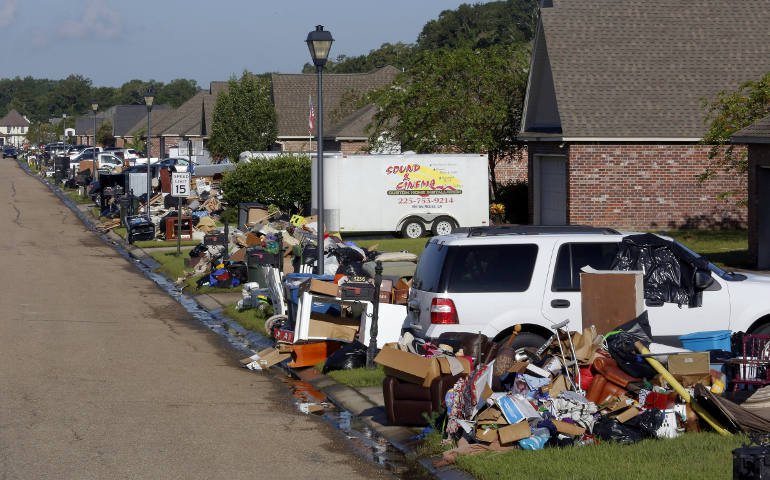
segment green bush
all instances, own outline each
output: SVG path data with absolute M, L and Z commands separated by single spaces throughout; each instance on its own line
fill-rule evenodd
M 284 212 L 291 213 L 302 211 L 305 205 L 309 205 L 311 194 L 311 161 L 307 155 L 283 154 L 275 157 L 238 163 L 234 169 L 226 173 L 221 183 L 224 199 L 231 206 L 236 207 L 239 203 L 248 202 L 258 202 L 267 205 L 275 205 Z
M 497 203 L 502 203 L 505 207 L 505 214 L 507 222 L 515 224 L 528 224 L 528 186 L 526 182 L 512 182 L 498 186 L 497 199 Z

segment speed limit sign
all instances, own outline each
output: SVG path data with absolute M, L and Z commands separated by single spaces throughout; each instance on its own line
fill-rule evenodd
M 179 197 L 188 197 L 190 193 L 190 172 L 173 172 L 171 177 L 171 192 L 172 196 Z

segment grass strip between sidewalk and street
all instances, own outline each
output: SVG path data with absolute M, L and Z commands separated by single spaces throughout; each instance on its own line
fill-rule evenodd
M 229 318 L 237 322 L 246 329 L 259 333 L 264 336 L 268 336 L 265 329 L 265 322 L 273 313 L 272 308 L 267 308 L 263 310 L 253 308 L 240 311 L 236 308 L 236 304 L 231 304 L 223 309 L 223 314 Z
M 746 436 L 723 437 L 717 433 L 686 433 L 675 439 L 651 439 L 630 445 L 608 442 L 580 447 L 548 448 L 536 451 L 518 450 L 501 453 L 487 453 L 469 456 L 460 456 L 455 465 L 480 480 L 496 480 L 516 477 L 552 479 L 567 478 L 574 480 L 615 480 L 620 478 L 679 479 L 732 478 L 733 464 L 732 450 L 749 441 Z
M 339 383 L 345 385 L 352 387 L 364 387 L 381 386 L 385 377 L 384 368 L 380 365 L 375 365 L 375 368 L 369 369 L 365 368 L 359 368 L 348 370 L 337 370 L 326 373 L 326 375 L 332 378 Z M 324 363 L 323 362 L 315 367 L 321 373 Z

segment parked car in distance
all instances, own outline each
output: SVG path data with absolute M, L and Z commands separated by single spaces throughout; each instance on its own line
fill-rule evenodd
M 513 338 L 511 345 L 520 354 L 531 353 L 546 342 L 552 333 L 550 326 L 568 319 L 570 330 L 580 330 L 588 325 L 582 325 L 580 278 L 581 268 L 587 265 L 599 270 L 609 269 L 625 234 L 614 230 L 585 227 L 502 226 L 476 228 L 430 239 L 418 263 L 407 303 L 407 327 L 415 336 L 433 339 L 446 332 L 480 332 L 499 343 L 506 343 L 517 325 L 522 331 Z M 656 342 L 681 347 L 678 336 L 701 331 L 730 330 L 770 335 L 770 275 L 727 272 L 707 261 L 708 276 L 698 287 L 702 293 L 701 306 L 690 307 L 673 303 L 646 304 L 653 338 Z M 696 259 L 701 256 L 679 245 Z
M 108 152 L 113 154 L 119 157 L 129 161 L 140 157 L 138 153 L 135 149 L 128 148 L 114 147 L 110 147 L 105 149 L 104 148 L 104 152 Z
M 18 153 L 15 147 L 11 145 L 4 145 L 3 148 L 2 154 L 2 158 L 6 158 L 10 157 L 16 159 L 18 155 Z
M 70 153 L 70 158 L 71 160 L 76 158 L 76 157 L 85 153 L 93 152 L 94 150 L 98 152 L 102 152 L 102 147 L 96 146 L 97 147 L 91 146 L 86 146 L 86 147 L 73 153 Z
M 191 162 L 187 158 L 179 157 L 171 157 L 160 160 L 159 165 L 163 168 L 167 168 L 173 172 L 188 172 Z

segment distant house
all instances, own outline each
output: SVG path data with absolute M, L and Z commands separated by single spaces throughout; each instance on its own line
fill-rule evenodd
M 743 144 L 747 145 L 748 153 L 748 229 L 749 251 L 752 260 L 759 269 L 770 270 L 770 115 L 732 135 L 730 139 L 732 143 Z
M 702 99 L 714 100 L 719 90 L 734 91 L 745 81 L 758 79 L 770 69 L 770 4 L 767 0 L 726 2 L 706 0 L 541 0 L 540 16 L 535 40 L 520 137 L 528 143 L 528 161 L 531 220 L 539 224 L 575 223 L 638 229 L 659 229 L 689 227 L 742 226 L 746 224 L 746 209 L 716 198 L 721 191 L 738 190 L 745 199 L 746 183 L 734 175 L 722 174 L 698 187 L 695 180 L 707 164 L 708 146 L 698 144 L 706 130 Z
M 369 153 L 368 134 L 365 127 L 372 121 L 375 111 L 374 105 L 370 104 L 363 106 L 356 105 L 355 98 L 362 93 L 385 86 L 391 83 L 400 71 L 393 66 L 385 66 L 366 73 L 346 74 L 323 74 L 323 118 L 324 150 L 329 151 L 342 151 L 346 153 Z M 278 136 L 277 141 L 282 151 L 314 151 L 316 147 L 316 131 L 309 132 L 309 110 L 311 99 L 316 116 L 318 113 L 317 84 L 317 74 L 279 74 L 275 73 L 271 75 L 272 85 L 272 96 L 278 119 Z
M 127 133 L 139 120 L 144 119 L 146 120 L 147 112 L 145 105 L 116 105 L 96 114 L 96 129 L 98 130 L 105 121 L 110 121 L 112 128 L 112 136 L 117 139 L 125 137 Z M 75 133 L 77 144 L 94 145 L 94 119 L 91 113 L 76 119 L 75 126 Z M 168 110 L 171 108 L 166 105 L 159 105 L 153 108 L 153 112 Z
M 189 140 L 206 142 L 209 137 L 217 94 L 227 88 L 227 82 L 211 82 L 209 89 L 199 91 L 191 98 L 177 108 L 158 111 L 153 107 L 150 121 L 151 151 L 151 156 L 163 158 L 168 157 L 170 148 L 177 146 L 179 142 Z M 122 145 L 126 139 L 133 137 L 138 131 L 147 129 L 146 107 L 144 117 L 127 130 L 125 135 L 118 139 L 118 143 Z
M 30 123 L 28 119 L 20 114 L 16 110 L 12 110 L 0 120 L 0 145 L 4 145 L 8 144 L 16 146 L 22 146 L 26 141 L 26 135 L 29 129 Z

